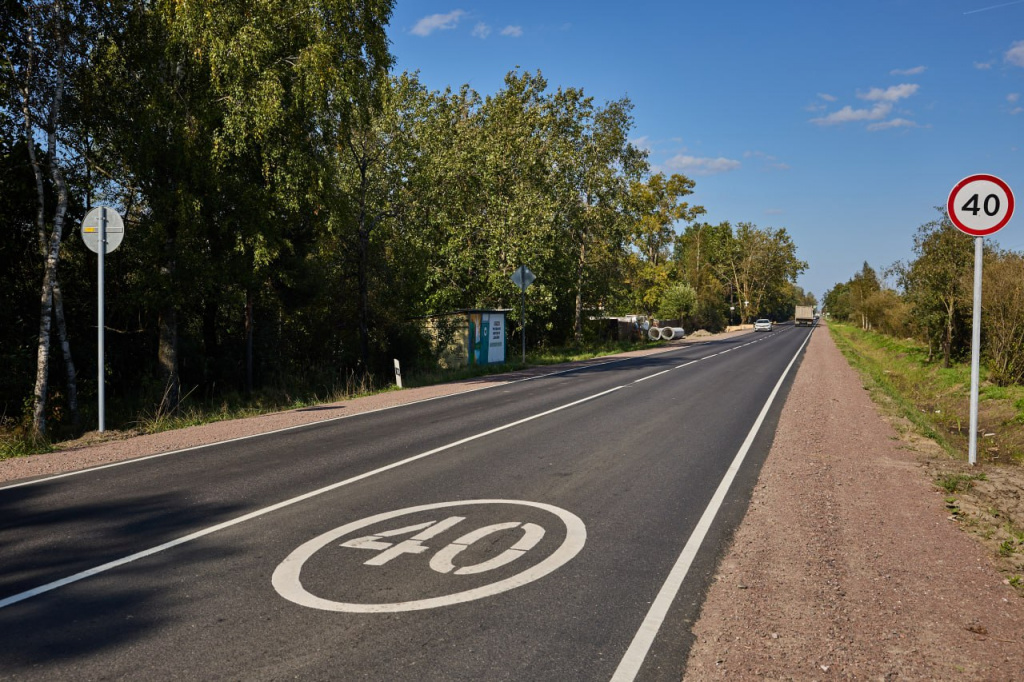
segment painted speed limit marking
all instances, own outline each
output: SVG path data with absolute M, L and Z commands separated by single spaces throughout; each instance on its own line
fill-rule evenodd
M 1007 224 L 1014 212 L 1014 196 L 1008 185 L 998 177 L 986 174 L 976 174 L 963 179 L 951 191 L 947 201 L 947 211 L 950 219 L 957 228 L 971 236 L 986 236 L 999 230 Z
M 549 574 L 574 558 L 586 543 L 586 527 L 577 516 L 563 509 L 542 503 L 508 500 L 466 500 L 417 506 L 379 514 L 335 528 L 299 546 L 273 571 L 272 584 L 281 596 L 297 604 L 320 610 L 365 613 L 397 612 L 428 609 L 480 599 L 522 586 Z M 355 552 L 361 566 L 380 567 L 399 564 L 407 570 L 426 571 L 433 575 L 447 576 L 451 592 L 443 595 L 388 603 L 365 603 L 338 601 L 315 595 L 304 587 L 300 577 L 304 565 L 325 548 Z M 458 577 L 466 576 L 506 575 L 493 572 L 505 566 L 528 561 L 531 551 L 535 552 L 548 531 L 538 523 L 513 520 L 516 506 L 547 512 L 564 533 L 564 540 L 543 559 L 529 563 L 518 573 L 467 589 Z M 511 519 L 497 523 L 474 521 L 471 509 L 460 514 L 438 513 L 435 518 L 410 524 L 392 521 L 426 512 L 463 507 L 468 509 L 480 505 L 506 505 L 511 508 L 500 512 Z M 475 548 L 488 547 L 502 539 L 511 545 L 493 555 L 471 560 L 466 558 Z M 443 535 L 460 532 L 454 539 L 441 540 Z M 372 529 L 370 534 L 356 534 L 362 529 Z

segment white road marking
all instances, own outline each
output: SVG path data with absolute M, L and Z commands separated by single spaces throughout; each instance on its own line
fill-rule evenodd
M 811 337 L 809 333 L 786 367 L 768 398 L 712 498 L 664 583 L 612 678 L 612 682 L 626 682 L 635 680 L 672 603 L 678 593 L 691 565 L 727 494 L 785 379 Z
M 465 438 L 358 475 L 195 532 L 147 549 L 11 596 L 0 600 L 0 609 L 40 595 L 176 547 L 320 495 L 447 450 L 558 412 L 612 393 L 627 386 L 621 385 L 481 433 Z M 347 415 L 321 421 L 194 447 L 135 459 L 1 487 L 0 491 L 44 482 L 75 475 L 175 454 L 297 429 L 360 415 Z M 417 401 L 424 402 L 487 389 L 491 386 L 471 391 Z M 543 376 L 552 376 L 577 371 L 585 368 L 572 368 Z M 403 405 L 383 408 L 371 412 L 387 411 Z M 700 358 L 705 361 L 722 353 L 717 353 Z M 631 359 L 626 358 L 601 364 L 613 364 Z M 542 377 L 530 377 L 519 381 L 526 381 Z M 677 350 L 673 348 L 664 352 Z
M 275 570 L 272 577 L 272 585 L 282 597 L 302 606 L 327 611 L 365 613 L 391 613 L 436 608 L 484 598 L 525 585 L 549 574 L 575 557 L 584 546 L 586 539 L 586 527 L 576 515 L 553 505 L 527 501 L 482 499 L 428 504 L 375 515 L 331 530 L 299 546 Z M 300 580 L 301 568 L 314 553 L 352 532 L 392 518 L 435 509 L 484 504 L 528 506 L 544 510 L 558 517 L 566 526 L 566 538 L 552 554 L 533 566 L 511 577 L 480 587 L 443 596 L 404 602 L 369 604 L 330 601 L 312 594 L 303 587 Z M 524 537 L 502 554 L 480 564 L 456 570 L 456 575 L 479 573 L 509 563 L 537 544 L 544 535 L 544 529 L 534 524 L 523 524 Z M 441 550 L 430 562 L 431 569 L 447 574 L 453 567 L 450 560 L 465 548 L 486 535 L 520 526 L 519 522 L 490 525 L 465 535 Z
M 0 609 L 141 559 L 234 526 L 334 490 L 456 447 L 515 427 L 615 392 L 625 387 L 621 385 L 484 432 L 479 433 L 335 483 L 207 528 L 148 549 L 101 565 L 27 591 L 22 592 L 0 600 Z
M 367 561 L 363 565 L 382 566 L 401 554 L 409 553 L 420 554 L 429 549 L 421 543 L 440 534 L 463 521 L 465 517 L 453 516 L 441 522 L 430 521 L 415 525 L 391 530 L 374 535 L 354 539 L 341 544 L 342 547 L 372 550 L 377 550 L 381 553 Z M 391 537 L 408 534 L 418 530 L 422 531 L 409 540 L 397 544 L 378 541 L 383 537 Z
M 662 375 L 667 373 L 671 371 L 676 368 L 671 368 L 656 373 L 654 374 L 643 377 L 632 382 L 634 384 L 642 382 Z

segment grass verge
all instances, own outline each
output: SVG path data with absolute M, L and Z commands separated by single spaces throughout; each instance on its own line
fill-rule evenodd
M 952 457 L 964 459 L 968 450 L 969 428 L 970 369 L 966 363 L 943 369 L 938 362 L 930 362 L 925 345 L 909 339 L 898 339 L 833 322 L 828 325 L 832 337 L 851 365 L 860 372 L 873 399 L 912 424 L 920 434 L 936 442 Z M 979 461 L 1021 464 L 1024 460 L 1024 400 L 1024 386 L 999 387 L 986 382 L 986 370 L 982 365 L 979 395 Z

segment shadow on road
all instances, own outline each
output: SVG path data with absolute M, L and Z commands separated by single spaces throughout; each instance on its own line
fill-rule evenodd
M 241 513 L 236 505 L 196 504 L 181 493 L 155 494 L 35 511 L 37 497 L 51 497 L 55 484 L 43 484 L 2 491 L 0 500 L 0 600 L 21 594 L 153 547 Z M 191 574 L 204 572 L 198 565 L 218 563 L 240 551 L 220 544 L 212 550 L 207 543 L 178 547 L 21 601 L 0 610 L 0 680 L 33 672 L 44 674 L 40 666 L 93 655 L 100 651 L 122 647 L 175 617 L 176 606 L 162 585 L 154 584 L 154 576 L 174 576 L 173 567 L 188 566 Z

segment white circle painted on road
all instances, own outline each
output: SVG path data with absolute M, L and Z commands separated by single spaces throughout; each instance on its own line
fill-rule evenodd
M 551 573 L 575 557 L 584 546 L 586 539 L 586 526 L 577 516 L 561 508 L 542 503 L 514 500 L 481 499 L 427 504 L 374 515 L 342 526 L 322 534 L 299 546 L 275 569 L 272 578 L 273 587 L 283 597 L 299 605 L 326 611 L 363 613 L 387 613 L 431 609 L 488 597 L 525 585 Z M 300 574 L 304 565 L 312 556 L 332 543 L 358 530 L 392 519 L 427 511 L 474 505 L 510 505 L 531 507 L 549 512 L 562 521 L 566 530 L 565 539 L 558 548 L 542 561 L 515 575 L 486 585 L 452 594 L 411 601 L 371 604 L 333 601 L 311 594 L 301 583 Z M 434 572 L 458 575 L 483 573 L 509 563 L 536 546 L 544 534 L 544 529 L 533 523 L 510 522 L 490 525 L 466 534 L 438 551 L 428 565 Z M 421 542 L 461 523 L 466 517 L 453 516 L 443 521 L 422 523 L 343 542 L 342 547 L 379 551 L 366 565 L 381 565 L 402 554 L 419 554 L 428 550 Z M 454 570 L 451 559 L 478 540 L 495 533 L 521 531 L 523 537 L 501 555 L 483 563 Z M 421 531 L 411 539 L 400 542 L 383 542 L 381 538 L 408 535 Z

